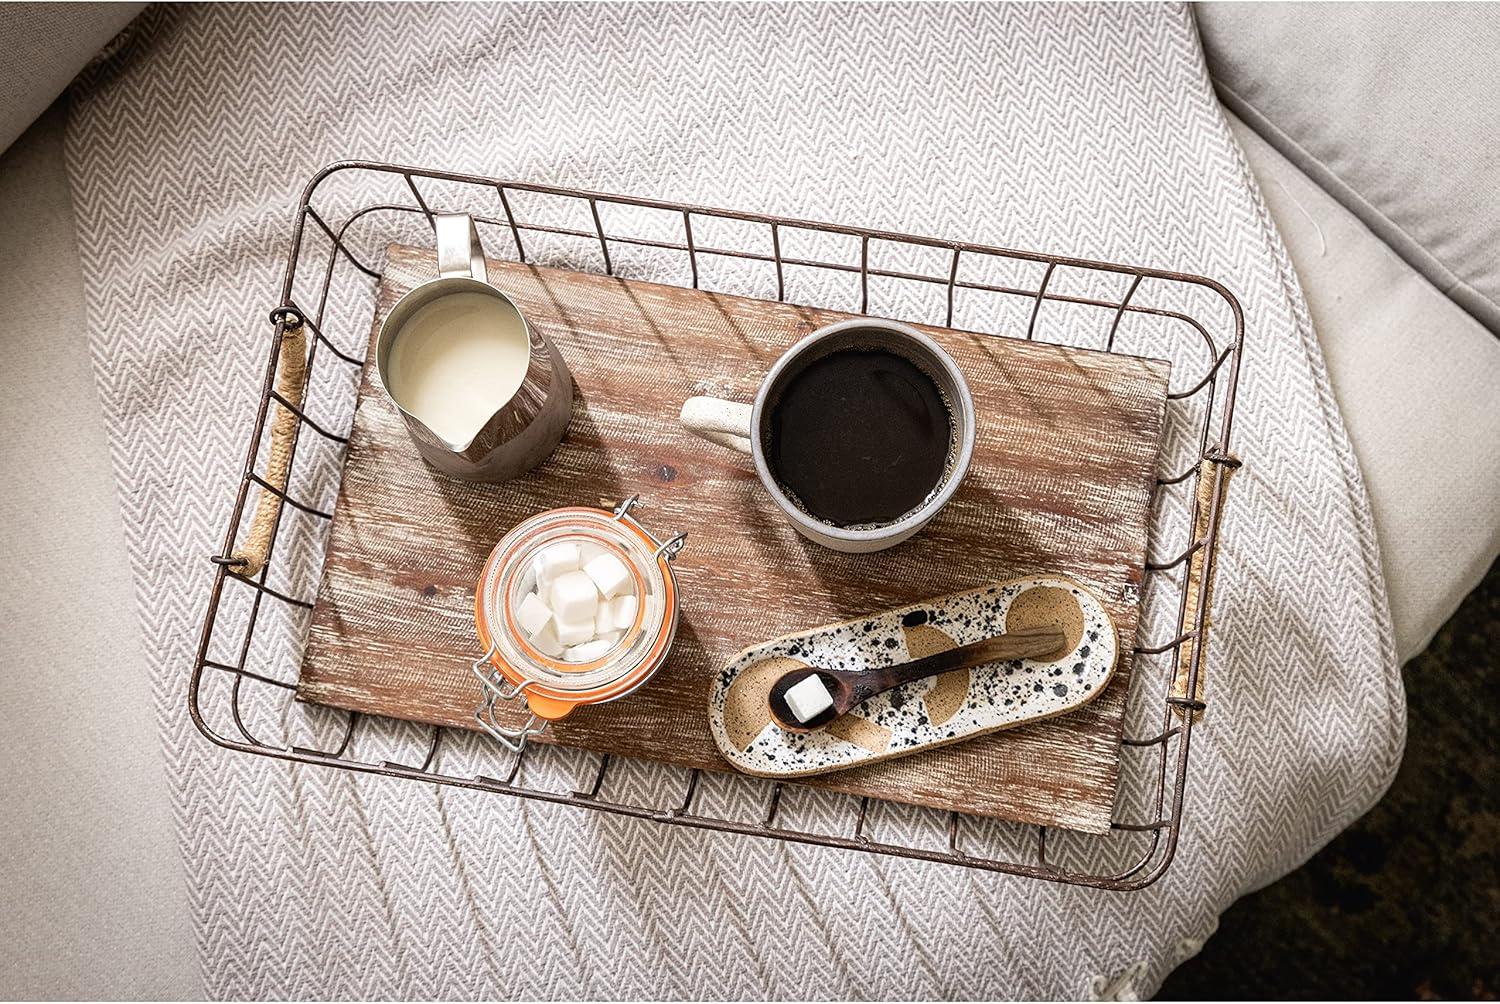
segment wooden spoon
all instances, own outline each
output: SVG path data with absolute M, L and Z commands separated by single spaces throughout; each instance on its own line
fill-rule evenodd
M 931 676 L 993 662 L 1062 656 L 1066 640 L 1065 634 L 1056 628 L 1038 628 L 1008 633 L 910 661 L 876 669 L 854 670 L 832 670 L 815 667 L 805 667 L 787 672 L 777 679 L 769 691 L 768 702 L 772 717 L 783 731 L 806 732 L 822 727 L 872 697 L 905 683 Z M 804 723 L 799 721 L 786 703 L 785 695 L 788 689 L 816 674 L 833 697 L 833 705 Z

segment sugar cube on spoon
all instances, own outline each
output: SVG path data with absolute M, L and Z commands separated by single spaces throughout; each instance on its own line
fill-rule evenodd
M 784 699 L 789 709 L 799 722 L 807 723 L 835 704 L 832 694 L 816 674 L 811 674 L 785 691 Z

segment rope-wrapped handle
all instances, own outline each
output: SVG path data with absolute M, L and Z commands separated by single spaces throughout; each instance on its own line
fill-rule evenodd
M 1186 610 L 1197 610 L 1200 593 L 1204 611 L 1201 632 L 1188 644 L 1179 646 L 1171 695 L 1176 713 L 1181 717 L 1191 708 L 1194 722 L 1201 720 L 1203 714 L 1207 659 L 1207 645 L 1212 612 L 1213 589 L 1219 539 L 1219 529 L 1226 506 L 1228 486 L 1232 475 L 1242 463 L 1232 454 L 1210 451 L 1201 462 L 1196 489 L 1197 502 L 1193 541 L 1206 541 L 1212 524 L 1215 547 L 1200 546 L 1189 559 L 1186 587 Z M 1196 651 L 1198 672 L 1191 696 L 1188 687 Z
M 263 477 L 276 491 L 261 489 L 248 534 L 244 541 L 232 554 L 232 563 L 239 574 L 249 577 L 260 573 L 268 558 L 273 534 L 283 501 L 279 492 L 285 492 L 298 420 L 297 415 L 273 399 L 269 454 Z M 299 322 L 296 327 L 283 329 L 278 358 L 277 394 L 300 410 L 306 382 L 307 354 L 306 326 Z

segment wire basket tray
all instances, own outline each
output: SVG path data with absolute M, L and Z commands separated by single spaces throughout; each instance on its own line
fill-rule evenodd
M 298 204 L 249 446 L 215 569 L 187 696 L 191 718 L 204 736 L 223 748 L 295 762 L 465 788 L 683 826 L 908 858 L 1106 889 L 1133 891 L 1155 882 L 1172 863 L 1183 815 L 1192 731 L 1205 709 L 1202 685 L 1221 511 L 1235 460 L 1229 445 L 1244 327 L 1240 305 L 1224 286 L 1203 276 L 869 229 L 371 162 L 340 162 L 313 176 Z M 430 243 L 433 214 L 464 211 L 476 220 L 488 256 L 819 306 L 1138 355 L 1165 355 L 1182 338 L 1192 350 L 1174 352 L 1166 437 L 1152 500 L 1152 546 L 1173 556 L 1147 559 L 1125 734 L 1121 741 L 1122 792 L 1109 835 L 1065 833 L 1068 861 L 1059 860 L 1057 830 L 1019 823 L 1001 850 L 974 847 L 979 831 L 992 822 L 945 810 L 919 809 L 929 839 L 877 835 L 871 822 L 887 803 L 856 797 L 843 830 L 791 823 L 784 809 L 789 784 L 751 778 L 760 807 L 748 816 L 704 810 L 700 769 L 660 768 L 684 774 L 665 801 L 608 797 L 613 758 L 603 753 L 578 786 L 529 784 L 534 760 L 571 752 L 528 744 L 515 754 L 494 745 L 492 766 L 449 765 L 445 753 L 475 735 L 425 725 L 416 743 L 378 756 L 382 718 L 316 708 L 339 719 L 317 745 L 296 742 L 295 675 L 302 649 L 256 662 L 268 610 L 304 616 L 301 646 L 317 580 L 315 568 L 299 593 L 269 580 L 279 556 L 303 549 L 322 558 L 332 506 L 299 496 L 293 474 L 304 428 L 338 460 L 347 439 L 325 415 L 351 416 L 383 249 L 393 242 Z M 259 568 L 236 555 L 253 499 L 270 497 L 269 543 Z M 296 401 L 283 392 L 283 342 L 300 328 L 307 333 L 306 394 Z M 272 460 L 268 421 L 283 411 L 296 423 L 288 452 Z M 247 726 L 246 702 L 277 704 L 282 735 Z

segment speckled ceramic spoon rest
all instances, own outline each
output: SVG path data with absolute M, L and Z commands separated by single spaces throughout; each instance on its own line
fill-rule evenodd
M 722 755 L 739 771 L 769 777 L 809 776 L 914 753 L 1075 710 L 1102 692 L 1114 671 L 1119 647 L 1114 625 L 1100 602 L 1082 585 L 1058 575 L 1013 580 L 775 639 L 742 651 L 717 674 L 709 699 L 709 728 Z M 1061 627 L 1068 640 L 1065 656 L 1048 661 L 1029 659 L 992 663 L 911 682 L 875 696 L 821 729 L 805 733 L 783 730 L 772 720 L 768 705 L 769 688 L 786 672 L 805 666 L 842 670 L 880 669 L 1004 633 L 1045 626 Z

